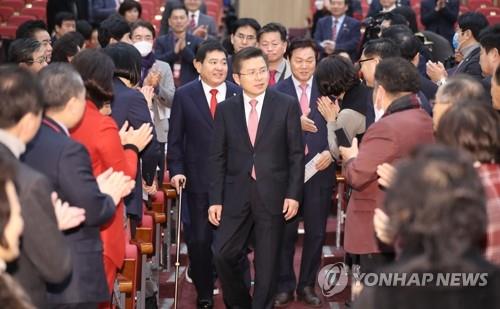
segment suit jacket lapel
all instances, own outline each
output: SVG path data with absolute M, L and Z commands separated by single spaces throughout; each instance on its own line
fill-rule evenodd
M 319 90 L 316 83 L 316 80 L 313 78 L 311 86 L 311 94 L 309 103 L 309 107 L 311 111 L 309 116 L 308 118 L 312 119 L 317 111 L 317 100 L 319 96 Z
M 244 106 L 244 102 L 243 95 L 241 94 L 237 103 L 238 105 L 236 109 L 237 113 L 236 118 L 238 121 L 236 122 L 240 124 L 241 136 L 243 137 L 244 143 L 250 148 L 248 149 L 253 149 L 248 132 L 248 128 L 246 122 L 246 115 Z
M 201 81 L 198 81 L 194 90 L 190 95 L 191 95 L 193 101 L 199 110 L 204 119 L 207 121 L 211 128 L 212 126 L 213 128 L 213 121 L 212 117 L 206 97 L 202 86 Z
M 226 82 L 226 94 L 225 99 L 232 98 L 230 97 L 238 95 L 238 92 L 233 89 L 233 87 L 231 87 L 229 83 L 226 80 L 225 84 Z
M 272 104 L 280 104 L 276 102 L 272 102 L 273 93 L 268 91 L 266 91 L 266 93 L 263 104 L 261 114 L 259 120 L 258 128 L 255 143 L 254 148 L 257 146 L 267 126 L 272 118 L 274 110 L 274 105 Z

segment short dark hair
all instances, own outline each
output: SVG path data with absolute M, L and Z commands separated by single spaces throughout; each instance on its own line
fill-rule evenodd
M 261 28 L 260 24 L 253 18 L 240 18 L 236 20 L 236 21 L 233 25 L 233 30 L 232 28 L 231 34 L 235 34 L 238 29 L 242 27 L 248 26 L 254 29 L 257 34 L 258 32 Z
M 397 94 L 403 92 L 407 92 L 418 93 L 420 86 L 420 78 L 416 67 L 406 60 L 400 57 L 392 57 L 390 58 L 382 59 L 375 69 L 375 80 L 380 85 L 390 94 Z
M 266 67 L 267 65 L 267 58 L 266 56 L 261 49 L 254 47 L 246 47 L 248 48 L 244 48 L 234 55 L 233 56 L 232 71 L 236 74 L 240 74 L 241 67 L 243 61 L 254 58 L 258 58 L 260 57 L 264 59 L 266 63 Z
M 135 30 L 140 27 L 142 27 L 147 29 L 150 31 L 151 31 L 153 39 L 156 37 L 155 29 L 153 25 L 149 22 L 141 19 L 139 19 L 131 25 L 130 34 L 132 35 Z
M 403 25 L 407 26 L 409 24 L 405 17 L 403 15 L 397 14 L 392 11 L 383 14 L 382 18 L 384 21 L 386 20 L 390 21 L 390 25 Z
M 42 97 L 42 90 L 35 76 L 25 69 L 14 64 L 0 65 L 0 128 L 3 129 L 9 128 L 15 125 L 28 113 L 38 114 L 43 110 Z
M 488 52 L 492 49 L 496 48 L 499 53 L 500 53 L 500 24 L 496 24 L 486 28 L 481 31 L 480 38 L 479 40 L 482 47 L 484 48 L 486 52 Z
M 113 97 L 113 85 L 112 81 L 115 68 L 113 61 L 110 57 L 100 50 L 86 49 L 76 55 L 73 60 L 72 64 L 82 77 L 86 90 L 86 97 L 92 101 L 99 109 L 107 102 L 111 101 Z
M 112 15 L 103 21 L 102 21 L 98 30 L 98 40 L 102 48 L 104 48 L 108 46 L 112 37 L 114 39 L 119 42 L 125 34 L 130 33 L 130 25 L 119 15 Z
M 136 85 L 140 81 L 141 75 L 141 68 L 142 58 L 138 50 L 133 46 L 129 44 L 120 42 L 119 43 L 110 45 L 103 50 L 113 60 L 115 67 L 114 76 L 118 77 L 122 77 L 128 79 L 132 85 Z
M 34 60 L 33 55 L 36 51 L 40 49 L 42 45 L 40 42 L 32 38 L 20 38 L 22 39 L 17 39 L 12 42 L 9 47 L 8 53 L 8 57 L 7 61 L 13 63 L 19 64 L 20 63 L 27 63 L 32 64 Z
M 392 10 L 391 13 L 400 15 L 404 17 L 408 23 L 410 30 L 414 33 L 418 32 L 417 16 L 416 16 L 415 12 L 411 7 L 405 6 L 399 6 Z
M 167 13 L 167 18 L 170 18 L 174 10 L 183 10 L 188 16 L 188 11 L 185 6 L 181 3 L 174 3 L 170 8 L 168 14 Z
M 47 31 L 47 27 L 45 23 L 41 20 L 32 20 L 22 23 L 16 31 L 16 39 L 23 38 L 34 38 L 36 32 L 41 31 Z
M 442 143 L 457 149 L 465 150 L 476 160 L 482 163 L 498 162 L 500 151 L 499 140 L 500 142 L 500 119 L 498 113 L 495 112 L 492 106 L 485 101 L 472 100 L 466 99 L 459 102 L 451 106 L 441 118 L 439 124 L 436 134 L 436 138 Z
M 39 73 L 39 78 L 43 93 L 43 101 L 46 109 L 52 109 L 56 110 L 64 108 L 70 99 L 78 96 L 85 90 L 82 78 L 72 65 L 60 62 L 58 63 L 53 63 L 50 65 L 43 68 Z
M 82 35 L 85 40 L 90 40 L 92 36 L 92 32 L 94 31 L 94 28 L 88 21 L 84 20 L 78 20 L 76 23 L 76 31 Z
M 55 25 L 61 27 L 63 22 L 66 21 L 75 21 L 76 23 L 76 18 L 74 14 L 69 12 L 63 11 L 61 11 L 55 15 Z
M 460 29 L 462 31 L 470 30 L 475 40 L 479 41 L 479 36 L 481 31 L 487 27 L 489 23 L 485 16 L 479 12 L 466 12 L 459 16 L 457 22 Z
M 265 33 L 278 32 L 280 36 L 281 41 L 286 42 L 287 38 L 287 31 L 285 27 L 281 24 L 279 23 L 272 22 L 263 26 L 257 33 L 257 40 L 260 41 L 261 36 Z
M 315 78 L 321 95 L 326 96 L 332 95 L 337 96 L 347 91 L 360 83 L 357 72 L 351 61 L 340 55 L 326 57 L 321 60 L 316 69 L 315 74 Z
M 419 52 L 421 48 L 421 41 L 417 38 L 415 36 L 407 26 L 399 25 L 395 25 L 385 29 L 382 33 L 382 37 L 392 39 L 399 47 L 401 52 L 401 56 L 407 60 L 412 61 Z
M 317 45 L 315 41 L 311 39 L 299 38 L 297 38 L 292 40 L 288 46 L 285 56 L 286 56 L 289 60 L 292 55 L 294 50 L 302 48 L 312 48 L 315 54 L 315 58 L 318 59 L 318 49 Z
M 219 41 L 214 39 L 210 39 L 208 40 L 203 42 L 198 46 L 197 51 L 195 57 L 195 61 L 203 63 L 208 53 L 214 51 L 219 51 L 224 53 L 227 59 L 227 52 Z
M 69 32 L 62 36 L 62 37 L 55 41 L 53 48 L 51 62 L 69 62 L 67 57 L 74 57 L 79 51 L 83 46 L 84 42 L 84 38 L 80 33 L 76 32 Z
M 129 11 L 135 8 L 136 10 L 137 8 L 139 15 L 139 19 L 141 16 L 142 12 L 142 8 L 141 4 L 137 1 L 133 0 L 125 0 L 120 6 L 118 10 L 118 12 L 121 16 L 125 16 L 125 12 Z
M 379 56 L 382 59 L 392 57 L 397 57 L 401 55 L 400 49 L 392 40 L 384 38 L 377 39 L 371 40 L 364 44 L 363 54 L 367 57 Z
M 388 188 L 384 202 L 384 207 L 397 234 L 402 242 L 404 251 L 419 250 L 411 252 L 416 255 L 406 266 L 411 268 L 403 270 L 410 272 L 463 270 L 459 267 L 467 267 L 463 261 L 463 257 L 473 249 L 478 250 L 480 242 L 483 238 L 487 227 L 486 199 L 482 183 L 475 169 L 469 156 L 463 153 L 442 145 L 432 145 L 418 148 L 412 155 L 412 159 L 399 164 L 393 186 Z

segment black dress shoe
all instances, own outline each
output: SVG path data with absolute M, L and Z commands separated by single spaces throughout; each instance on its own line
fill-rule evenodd
M 321 299 L 317 296 L 314 290 L 314 287 L 306 287 L 302 290 L 297 292 L 298 299 L 306 304 L 311 307 L 321 307 L 322 303 Z
M 212 309 L 213 307 L 213 300 L 198 300 L 197 303 L 197 308 L 200 309 Z
M 281 292 L 276 295 L 274 301 L 274 307 L 284 307 L 291 303 L 293 300 L 294 302 L 294 297 L 293 292 Z

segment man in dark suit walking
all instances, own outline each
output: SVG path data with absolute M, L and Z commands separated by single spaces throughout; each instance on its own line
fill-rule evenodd
M 213 118 L 217 105 L 224 100 L 241 93 L 241 89 L 231 82 L 225 81 L 227 72 L 227 56 L 226 52 L 220 43 L 214 40 L 210 40 L 201 44 L 197 52 L 195 60 L 195 66 L 200 75 L 200 80 L 193 81 L 179 88 L 175 94 L 170 118 L 169 143 L 167 159 L 172 184 L 178 189 L 183 184 L 187 189 L 187 199 L 189 210 L 190 222 L 189 235 L 187 243 L 190 262 L 190 275 L 198 292 L 198 308 L 213 308 L 212 296 L 214 285 L 214 273 L 211 250 L 213 229 L 207 218 L 207 213 L 209 205 L 208 193 L 209 187 L 208 157 L 205 152 L 209 148 L 214 128 Z
M 65 239 L 71 250 L 72 262 L 72 275 L 61 283 L 49 286 L 48 302 L 51 308 L 96 308 L 98 303 L 109 300 L 109 293 L 104 273 L 102 255 L 102 244 L 98 229 L 111 218 L 120 199 L 131 191 L 134 183 L 122 173 L 106 173 L 97 179 L 93 176 L 90 158 L 84 146 L 70 139 L 68 130 L 75 126 L 80 120 L 85 109 L 85 87 L 80 76 L 71 65 L 64 63 L 55 63 L 40 72 L 39 77 L 43 90 L 43 98 L 46 108 L 42 125 L 36 136 L 28 146 L 24 158 L 25 163 L 47 176 L 58 195 L 71 205 L 77 205 L 85 210 L 86 218 L 83 224 L 65 232 Z
M 324 17 L 318 21 L 314 35 L 314 38 L 322 48 L 322 53 L 325 55 L 330 55 L 336 50 L 346 51 L 353 61 L 356 59 L 358 46 L 361 37 L 360 26 L 361 25 L 359 21 L 346 15 L 348 8 L 347 0 L 331 0 L 331 6 L 330 8 L 332 15 Z
M 203 40 L 187 32 L 188 24 L 188 14 L 185 7 L 179 5 L 173 7 L 170 12 L 168 19 L 171 30 L 168 34 L 159 37 L 156 42 L 155 53 L 157 59 L 167 62 L 171 67 L 174 79 L 175 85 L 180 86 L 185 84 L 197 78 L 198 75 L 193 65 L 193 61 L 195 57 L 195 53 L 198 46 Z
M 304 149 L 300 121 L 300 109 L 297 100 L 268 88 L 269 71 L 264 54 L 260 49 L 251 47 L 242 50 L 233 57 L 233 78 L 243 89 L 243 94 L 230 98 L 218 106 L 215 119 L 214 134 L 209 159 L 211 181 L 209 194 L 210 206 L 208 213 L 210 222 L 218 227 L 213 247 L 214 261 L 222 285 L 225 303 L 228 307 L 247 308 L 271 308 L 276 287 L 277 271 L 279 252 L 285 222 L 296 215 L 302 195 L 304 176 Z M 244 275 L 239 262 L 252 232 L 255 240 L 254 250 L 256 272 L 253 301 L 244 282 Z
M 300 39 L 291 42 L 290 46 L 287 52 L 292 71 L 292 76 L 278 84 L 275 89 L 297 99 L 302 110 L 301 123 L 304 140 L 305 163 L 309 162 L 315 155 L 320 154 L 320 158 L 316 165 L 319 172 L 304 184 L 304 196 L 301 211 L 305 229 L 305 235 L 298 287 L 293 262 L 299 222 L 298 218 L 294 218 L 286 224 L 284 238 L 282 244 L 279 269 L 278 290 L 275 301 L 275 306 L 283 306 L 294 300 L 294 290 L 297 289 L 298 297 L 307 304 L 314 305 L 320 305 L 321 301 L 314 291 L 315 284 L 325 237 L 326 221 L 331 201 L 335 170 L 332 157 L 329 152 L 326 121 L 319 112 L 317 108 L 317 102 L 319 91 L 313 75 L 315 70 L 317 54 L 316 45 L 312 39 Z

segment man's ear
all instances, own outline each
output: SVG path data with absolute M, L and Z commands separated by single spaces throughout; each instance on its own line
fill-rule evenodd
M 232 73 L 233 79 L 237 85 L 241 86 L 240 79 L 240 75 L 236 73 L 233 73 L 233 75 Z
M 200 74 L 202 65 L 202 63 L 198 61 L 195 58 L 193 61 L 193 65 L 199 74 Z

